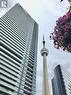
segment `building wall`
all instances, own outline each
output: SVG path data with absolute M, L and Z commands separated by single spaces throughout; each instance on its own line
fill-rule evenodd
M 36 78 L 36 68 L 37 48 L 37 44 L 38 30 L 38 26 L 37 24 L 29 15 L 19 4 L 16 4 L 14 7 L 1 18 L 0 19 L 0 95 L 35 95 L 36 90 L 35 86 Z
M 54 77 L 52 80 L 52 87 L 53 95 L 58 95 L 58 92 L 57 89 L 58 91 L 56 83 Z
M 61 67 L 62 72 L 64 81 L 66 91 L 67 95 L 71 95 L 71 75 L 67 70 L 66 72 L 65 68 Z

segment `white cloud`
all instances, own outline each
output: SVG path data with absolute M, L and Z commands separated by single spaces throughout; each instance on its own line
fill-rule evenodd
M 66 12 L 66 7 L 67 7 L 69 3 L 68 4 L 67 0 L 63 0 L 65 1 L 61 3 L 60 0 L 44 0 L 46 1 L 41 0 L 43 1 L 43 5 L 45 8 L 47 10 L 51 13 L 58 16 L 61 15 L 62 15 L 62 13 Z

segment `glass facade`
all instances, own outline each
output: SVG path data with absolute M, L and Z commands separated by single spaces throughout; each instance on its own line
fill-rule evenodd
M 55 67 L 57 68 L 54 69 L 54 78 L 52 79 L 52 83 L 53 95 L 71 95 L 71 74 L 70 74 L 65 70 L 66 69 L 59 65 Z
M 29 15 L 19 4 L 16 4 L 13 8 L 8 11 L 4 16 L 0 18 L 0 95 L 35 95 L 36 93 L 36 71 L 37 61 L 36 63 L 37 57 L 37 48 L 38 32 L 38 25 Z

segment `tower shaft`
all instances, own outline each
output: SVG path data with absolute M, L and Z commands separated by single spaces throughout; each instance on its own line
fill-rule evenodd
M 49 93 L 49 89 L 48 76 L 47 63 L 46 54 L 44 54 L 43 57 L 43 80 L 42 87 L 43 85 L 42 91 L 42 95 L 51 95 Z

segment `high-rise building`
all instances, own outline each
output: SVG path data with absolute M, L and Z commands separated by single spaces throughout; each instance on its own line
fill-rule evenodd
M 54 70 L 54 78 L 52 79 L 52 83 L 53 95 L 71 95 L 71 74 L 65 70 L 65 68 L 59 65 L 58 64 Z
M 36 63 L 37 57 L 37 48 L 38 32 L 38 25 L 29 15 L 20 5 L 21 4 L 17 4 L 7 12 L 4 16 L 0 18 L 0 95 L 35 95 L 36 93 L 36 71 L 37 61 Z

